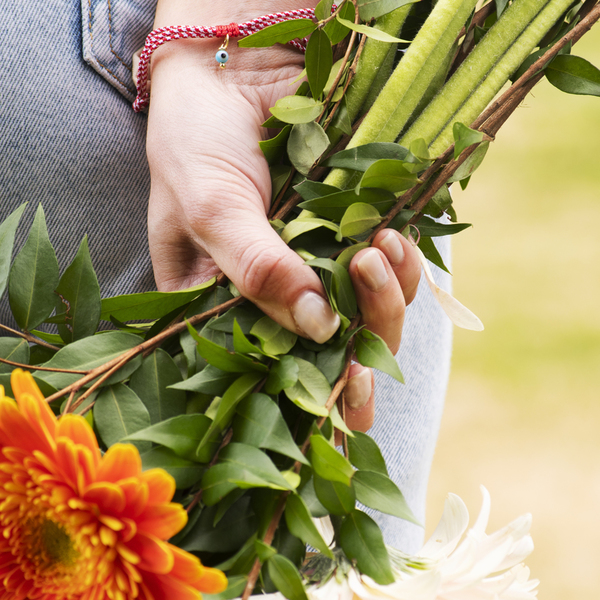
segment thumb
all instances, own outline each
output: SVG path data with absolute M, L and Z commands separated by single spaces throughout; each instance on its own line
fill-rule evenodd
M 215 262 L 234 284 L 242 295 L 254 303 L 270 317 L 286 328 L 320 343 L 327 341 L 339 327 L 340 319 L 331 309 L 321 282 L 316 273 L 304 263 L 303 259 L 287 246 L 269 224 L 262 209 L 255 204 L 244 204 L 237 214 L 229 214 L 227 227 L 213 226 L 203 238 L 203 245 Z

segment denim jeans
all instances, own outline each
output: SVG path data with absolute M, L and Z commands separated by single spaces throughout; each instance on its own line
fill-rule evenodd
M 133 113 L 131 106 L 135 91 L 130 75 L 131 54 L 140 47 L 151 26 L 156 0 L 23 0 L 0 3 L 0 222 L 22 202 L 29 201 L 16 246 L 21 245 L 38 203 L 43 203 L 51 239 L 63 268 L 71 261 L 83 236 L 88 233 L 93 263 L 98 272 L 103 297 L 153 289 L 154 284 L 147 243 L 146 208 L 150 182 L 144 148 L 146 115 Z M 392 478 L 397 482 L 418 519 L 424 521 L 426 488 L 443 406 L 449 367 L 452 326 L 433 298 L 426 284 L 421 285 L 416 299 L 407 310 L 402 346 L 397 358 L 407 383 L 403 387 L 383 374 L 376 373 L 376 422 L 370 433 L 382 447 Z M 418 551 L 424 537 L 422 528 L 382 514 L 377 516 L 388 543 L 406 551 Z M 0 322 L 14 326 L 6 297 L 0 303 Z M 434 268 L 439 285 L 449 288 L 449 276 Z M 449 244 L 444 241 L 437 246 L 448 261 Z

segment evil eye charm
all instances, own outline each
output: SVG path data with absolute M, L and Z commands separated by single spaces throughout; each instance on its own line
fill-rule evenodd
M 217 52 L 215 57 L 221 68 L 225 68 L 225 64 L 228 60 L 229 59 L 229 55 L 227 51 L 223 49 L 219 49 Z

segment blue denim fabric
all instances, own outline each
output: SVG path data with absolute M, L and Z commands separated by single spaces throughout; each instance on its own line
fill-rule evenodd
M 150 184 L 144 145 L 146 116 L 133 113 L 130 102 L 87 64 L 82 57 L 82 17 L 80 0 L 29 0 L 22 2 L 0 2 L 0 220 L 23 202 L 29 202 L 16 247 L 21 244 L 39 202 L 43 203 L 51 240 L 55 246 L 60 265 L 66 266 L 73 257 L 84 234 L 88 233 L 93 263 L 98 272 L 103 296 L 153 289 L 154 284 L 147 242 L 146 210 Z M 129 41 L 118 42 L 119 47 L 134 47 L 143 34 L 135 24 L 141 2 L 107 1 L 93 3 L 116 6 L 123 32 L 134 31 Z M 111 48 L 110 29 L 94 29 L 95 49 L 103 62 Z M 6 298 L 0 304 L 0 323 L 12 323 Z M 148 1 L 146 22 L 150 19 L 155 3 Z M 128 18 L 120 7 L 132 6 Z M 89 27 L 84 18 L 84 30 L 89 36 Z
M 30 202 L 23 224 L 30 225 L 38 202 L 44 205 L 50 234 L 61 265 L 66 266 L 73 257 L 84 234 L 88 233 L 92 256 L 104 297 L 154 288 L 147 243 L 146 208 L 150 182 L 144 148 L 146 117 L 130 110 L 134 91 L 129 74 L 131 55 L 141 45 L 151 25 L 156 0 L 23 0 L 0 3 L 0 221 L 24 201 Z M 408 308 L 401 350 L 398 359 L 407 383 L 404 387 L 382 374 L 376 374 L 377 389 L 376 423 L 370 433 L 377 439 L 386 458 L 391 476 L 397 481 L 418 519 L 424 521 L 426 487 L 440 421 L 449 369 L 451 326 L 423 281 L 415 302 Z M 406 551 L 418 551 L 423 539 L 423 529 L 384 515 L 377 515 L 388 543 Z M 0 322 L 14 326 L 6 298 L 0 304 Z M 433 269 L 439 284 L 448 289 L 449 275 Z M 450 245 L 444 240 L 439 246 L 447 261 Z M 21 233 L 16 246 L 21 246 L 26 233 Z

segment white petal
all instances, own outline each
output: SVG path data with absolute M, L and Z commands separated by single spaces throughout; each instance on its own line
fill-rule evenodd
M 333 545 L 335 533 L 331 520 L 329 516 L 326 516 L 321 518 L 313 518 L 312 520 L 319 533 L 329 547 Z
M 434 560 L 439 560 L 448 556 L 456 547 L 462 535 L 468 526 L 469 518 L 467 507 L 460 497 L 454 494 L 449 494 L 446 500 L 442 517 L 430 539 L 426 543 L 418 554 L 417 557 L 425 557 Z
M 466 329 L 477 331 L 482 331 L 484 327 L 480 319 L 471 311 L 463 305 L 450 294 L 438 286 L 435 282 L 428 264 L 427 260 L 419 248 L 415 246 L 428 283 L 431 290 L 437 300 L 444 311 L 456 326 Z

